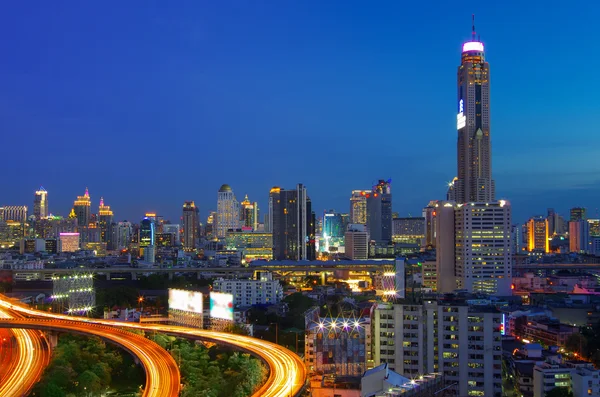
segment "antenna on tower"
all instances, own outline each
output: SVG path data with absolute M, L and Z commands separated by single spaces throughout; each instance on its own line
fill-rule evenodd
M 477 41 L 475 40 L 476 36 L 475 25 L 474 19 L 475 21 L 475 17 L 473 13 L 472 15 L 472 41 Z

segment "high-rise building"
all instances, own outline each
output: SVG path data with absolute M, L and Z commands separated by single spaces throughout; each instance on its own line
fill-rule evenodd
M 171 234 L 173 237 L 173 245 L 177 245 L 181 244 L 181 238 L 180 225 L 178 224 L 169 224 L 165 223 L 164 225 L 163 223 L 163 234 Z M 184 228 L 184 233 L 185 231 L 185 226 Z
M 461 64 L 458 68 L 457 79 L 458 90 L 457 101 L 457 128 L 458 132 L 457 153 L 457 166 L 458 174 L 454 184 L 456 202 L 461 204 L 469 202 L 491 202 L 495 200 L 495 184 L 492 177 L 490 122 L 490 80 L 489 65 L 485 59 L 484 44 L 475 38 L 474 24 L 471 41 L 464 43 L 462 49 Z
M 259 221 L 258 204 L 257 202 L 250 202 L 246 194 L 244 201 L 240 202 L 240 216 L 241 226 L 247 228 L 251 228 L 252 230 L 256 230 Z
M 140 223 L 139 234 L 139 247 L 144 248 L 150 246 L 155 246 L 155 224 L 150 218 L 144 217 Z
M 393 241 L 397 242 L 423 245 L 423 241 L 425 237 L 425 217 L 409 217 L 407 218 L 393 218 L 392 237 Z
M 369 247 L 369 236 L 365 224 L 349 224 L 345 236 L 345 256 L 353 260 L 364 260 L 368 259 Z
M 350 200 L 350 224 L 367 224 L 367 195 L 372 192 L 368 190 L 353 190 Z
M 115 247 L 117 249 L 124 249 L 128 248 L 131 242 L 133 234 L 133 226 L 131 222 L 126 221 L 122 221 L 117 223 L 115 228 L 116 232 Z
M 575 207 L 570 209 L 570 221 L 578 221 L 585 220 L 587 219 L 586 212 L 586 208 L 580 207 Z
M 80 249 L 80 241 L 79 243 L 80 238 L 79 233 L 60 233 L 59 240 L 60 238 L 60 252 L 74 252 Z
M 537 216 L 530 219 L 527 224 L 528 232 L 528 251 L 533 252 L 542 252 L 546 253 L 550 252 L 549 237 L 549 224 L 548 220 L 542 216 Z
M 503 296 L 512 294 L 510 288 L 512 277 L 512 242 L 511 233 L 512 221 L 510 202 L 503 200 L 497 202 L 457 204 L 453 202 L 441 202 L 437 203 L 436 256 L 438 275 L 437 292 L 448 293 L 457 289 Z
M 185 251 L 191 251 L 195 250 L 196 246 L 196 240 L 199 236 L 198 235 L 199 208 L 195 205 L 194 201 L 186 201 L 183 205 L 183 213 L 182 217 L 183 221 L 183 247 Z
M 100 241 L 108 244 L 111 239 L 109 231 L 109 227 L 113 222 L 113 212 L 109 206 L 104 204 L 103 196 L 101 197 L 99 206 L 98 219 L 98 225 L 100 229 Z
M 77 219 L 78 226 L 83 228 L 87 228 L 91 219 L 91 200 L 87 186 L 85 192 L 83 196 L 77 196 L 77 198 L 74 202 L 73 211 Z
M 41 188 L 35 192 L 34 199 L 34 215 L 36 220 L 39 220 L 47 218 L 49 214 L 48 209 L 48 196 L 47 198 L 48 193 L 43 187 L 39 187 Z
M 423 210 L 423 217 L 425 220 L 425 239 L 424 248 L 427 250 L 436 248 L 436 214 L 437 216 L 436 207 L 437 201 L 433 200 L 428 203 L 428 204 Z
M 454 385 L 458 396 L 481 396 L 500 397 L 502 393 L 502 344 L 501 328 L 502 314 L 493 306 L 483 300 L 456 299 L 451 300 L 428 301 L 423 304 L 379 304 L 373 314 L 373 340 L 372 347 L 374 366 L 387 363 L 390 368 L 407 377 L 416 378 L 420 375 L 434 372 L 443 374 L 448 385 Z
M 27 213 L 28 209 L 27 206 L 5 206 L 0 208 L 0 220 L 8 221 L 21 222 L 27 222 Z
M 228 230 L 231 229 L 239 229 L 239 205 L 230 186 L 226 184 L 223 184 L 218 191 L 217 211 L 216 228 L 216 236 L 220 238 L 225 237 Z
M 600 219 L 588 219 L 590 235 L 592 237 L 600 237 Z
M 580 220 L 574 221 L 569 221 L 569 248 L 570 252 L 583 253 L 587 253 L 590 249 L 590 229 L 589 231 L 590 224 L 584 219 Z
M 272 220 L 273 226 L 273 257 L 277 260 L 314 260 L 316 255 L 315 250 L 315 216 L 312 207 L 310 198 L 308 197 L 306 187 L 299 183 L 295 190 L 288 190 L 277 188 L 271 189 L 270 195 L 273 205 L 273 216 Z
M 370 239 L 378 243 L 389 243 L 392 239 L 392 204 L 391 181 L 380 180 L 367 195 L 367 227 L 370 235 Z

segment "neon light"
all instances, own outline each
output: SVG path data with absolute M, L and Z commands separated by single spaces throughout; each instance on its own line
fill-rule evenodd
M 459 113 L 463 113 L 464 111 L 464 102 L 462 98 L 459 102 Z
M 483 43 L 479 42 L 468 42 L 463 44 L 463 52 L 475 51 L 482 52 L 484 51 L 484 48 Z
M 60 236 L 79 236 L 79 233 L 60 233 Z
M 466 125 L 466 117 L 462 112 L 458 114 L 457 115 L 457 130 L 459 130 L 465 127 Z

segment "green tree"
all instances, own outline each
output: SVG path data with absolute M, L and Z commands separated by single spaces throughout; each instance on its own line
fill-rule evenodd
M 88 370 L 82 373 L 78 378 L 78 390 L 86 395 L 90 394 L 94 394 L 99 392 L 103 389 L 101 379 L 93 372 Z
M 573 393 L 566 387 L 556 387 L 546 393 L 546 397 L 573 397 Z

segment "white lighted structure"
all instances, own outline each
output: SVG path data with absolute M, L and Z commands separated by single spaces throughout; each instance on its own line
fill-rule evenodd
M 34 199 L 34 215 L 37 221 L 38 220 L 47 218 L 49 214 L 48 209 L 48 193 L 43 187 L 39 187 L 41 188 L 35 192 Z
M 53 294 L 51 298 L 58 311 L 70 314 L 79 315 L 87 313 L 93 310 L 95 306 L 95 292 L 94 288 L 93 275 L 85 273 L 78 274 L 74 274 L 52 278 L 53 286 Z
M 237 229 L 241 226 L 239 224 L 240 216 L 239 203 L 238 203 L 230 186 L 224 183 L 218 191 L 217 212 L 216 233 L 218 237 L 226 237 L 227 230 L 232 229 Z
M 376 294 L 382 296 L 383 301 L 390 302 L 405 298 L 405 258 L 396 258 L 393 264 L 382 264 L 383 272 L 375 276 L 375 280 Z
M 74 252 L 80 249 L 79 243 L 80 243 L 80 233 L 59 233 L 60 247 L 60 252 Z
M 203 294 L 199 292 L 175 289 L 169 289 L 169 321 L 175 324 L 200 328 L 203 328 Z
M 233 321 L 234 317 L 233 310 L 233 295 L 228 293 L 210 292 L 210 313 L 211 319 Z

